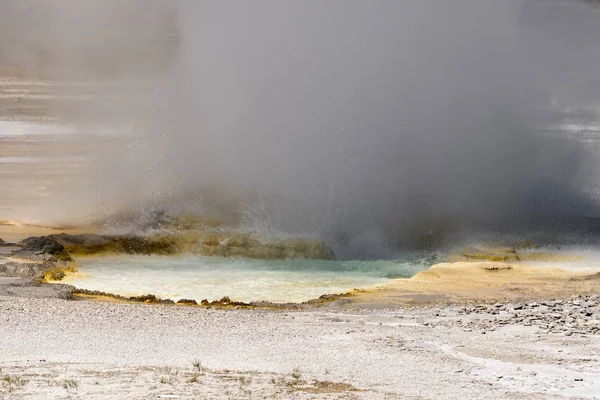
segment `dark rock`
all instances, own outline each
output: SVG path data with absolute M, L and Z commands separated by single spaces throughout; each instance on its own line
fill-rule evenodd
M 197 305 L 198 304 L 196 300 L 190 299 L 181 299 L 177 301 L 177 304 L 193 305 Z
M 259 307 L 270 307 L 274 306 L 274 303 L 266 301 L 257 301 L 249 303 L 250 306 Z
M 54 265 L 50 262 L 40 262 L 36 263 L 32 262 L 7 262 L 0 264 L 0 276 L 25 277 L 32 277 L 41 276 L 42 272 Z
M 0 238 L 0 247 L 22 247 L 22 245 L 17 243 L 15 243 L 7 242 Z
M 138 302 L 153 303 L 160 303 L 162 299 L 157 298 L 156 296 L 151 294 L 146 294 L 148 295 L 137 296 L 133 296 L 129 297 L 129 300 Z
M 152 254 L 169 255 L 179 252 L 174 236 L 169 235 L 157 237 L 127 235 L 123 236 L 100 235 L 94 234 L 63 234 L 51 235 L 52 238 L 62 245 L 70 254 L 83 256 L 103 253 L 128 254 L 141 254 L 148 255 Z
M 149 236 L 143 235 L 108 235 L 86 234 L 55 234 L 43 238 L 47 240 L 54 240 L 63 246 L 67 253 L 73 257 L 103 254 L 119 254 L 168 255 L 184 253 L 190 253 L 208 256 L 233 257 L 274 260 L 287 259 L 315 259 L 334 260 L 335 256 L 332 250 L 325 244 L 316 240 L 308 238 L 276 239 L 261 238 L 250 233 L 230 232 L 205 232 L 201 234 L 186 232 L 165 232 Z M 25 243 L 33 242 L 42 238 L 28 238 Z
M 29 237 L 21 242 L 25 245 L 22 249 L 14 251 L 10 254 L 13 256 L 25 259 L 48 261 L 72 261 L 71 257 L 62 244 L 50 236 L 45 236 L 41 237 Z

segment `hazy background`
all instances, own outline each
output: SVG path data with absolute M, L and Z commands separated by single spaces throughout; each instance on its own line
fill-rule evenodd
M 59 189 L 52 204 L 79 216 L 105 214 L 128 207 L 143 213 L 165 208 L 174 212 L 197 212 L 233 221 L 240 226 L 270 234 L 303 234 L 320 237 L 334 246 L 339 257 L 388 257 L 402 250 L 443 245 L 467 238 L 512 235 L 526 237 L 597 234 L 597 166 L 594 136 L 584 141 L 572 131 L 554 128 L 570 124 L 587 133 L 599 119 L 600 11 L 583 1 L 468 0 L 442 1 L 357 0 L 249 1 L 4 1 L 0 2 L 0 59 L 4 70 L 58 79 L 63 82 L 110 81 L 111 85 L 96 87 L 90 102 L 74 109 L 70 118 L 84 128 L 88 122 L 115 121 L 129 128 L 109 146 L 90 155 L 83 179 Z M 105 106 L 120 99 L 119 107 Z
M 4 75 L 44 78 L 60 78 L 70 80 L 108 78 L 128 76 L 141 77 L 161 73 L 172 60 L 174 53 L 171 46 L 176 40 L 176 9 L 170 1 L 156 0 L 130 0 L 126 1 L 110 0 L 0 0 L 0 65 Z

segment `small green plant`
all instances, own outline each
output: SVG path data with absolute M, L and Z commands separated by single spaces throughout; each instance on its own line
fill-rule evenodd
M 193 363 L 193 367 L 200 373 L 204 372 L 200 361 L 196 359 Z
M 77 390 L 79 386 L 78 382 L 74 380 L 70 379 L 65 379 L 62 384 L 63 388 L 67 390 L 72 389 Z
M 68 378 L 68 371 L 69 365 L 65 366 L 64 378 L 62 382 L 62 386 L 67 392 L 71 389 L 78 390 L 79 385 L 78 382 L 73 379 Z
M 9 375 L 4 375 L 2 378 L 2 385 L 8 392 L 12 392 L 14 389 L 22 387 L 27 383 L 27 381 L 21 377 Z
M 166 366 L 168 367 L 164 367 L 161 371 L 162 372 L 158 378 L 159 383 L 164 384 L 168 384 L 172 385 L 176 383 L 177 383 L 177 371 L 172 369 L 173 368 Z

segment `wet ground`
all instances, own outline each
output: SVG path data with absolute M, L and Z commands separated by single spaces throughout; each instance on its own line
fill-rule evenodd
M 66 207 L 69 193 L 77 193 L 74 189 L 80 187 L 87 192 L 94 188 L 83 178 L 90 167 L 90 160 L 99 158 L 110 164 L 110 153 L 116 142 L 126 140 L 132 129 L 132 123 L 143 111 L 141 99 L 148 86 L 140 83 L 61 83 L 0 77 L 0 188 L 0 221 L 59 223 L 75 211 Z

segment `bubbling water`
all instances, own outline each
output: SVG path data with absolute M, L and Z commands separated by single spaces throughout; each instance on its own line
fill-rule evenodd
M 160 298 L 175 300 L 186 299 L 215 301 L 227 296 L 235 301 L 251 302 L 256 301 L 267 301 L 277 303 L 302 302 L 317 298 L 324 294 L 344 293 L 354 289 L 366 288 L 389 283 L 392 279 L 409 278 L 440 261 L 440 254 L 433 258 L 421 256 L 399 260 L 352 261 L 296 260 L 271 261 L 192 256 L 192 255 L 178 257 L 152 256 L 125 256 L 90 259 L 79 268 L 80 273 L 67 277 L 66 281 L 81 289 L 94 290 L 126 296 L 137 296 L 153 294 Z M 536 270 L 561 270 L 580 275 L 600 273 L 600 248 L 596 246 L 557 246 L 518 250 L 520 264 Z
M 107 292 L 127 296 L 137 296 L 151 293 L 161 298 L 168 298 L 176 301 L 183 298 L 200 302 L 203 298 L 212 301 L 227 296 L 236 301 L 302 302 L 317 298 L 326 293 L 343 293 L 353 289 L 382 284 L 394 278 L 411 276 L 428 266 L 425 259 L 401 261 L 352 261 L 292 260 L 282 261 L 236 260 L 190 256 L 178 258 L 151 256 L 105 258 L 87 262 L 79 269 L 81 274 L 70 277 L 68 281 L 79 288 Z

